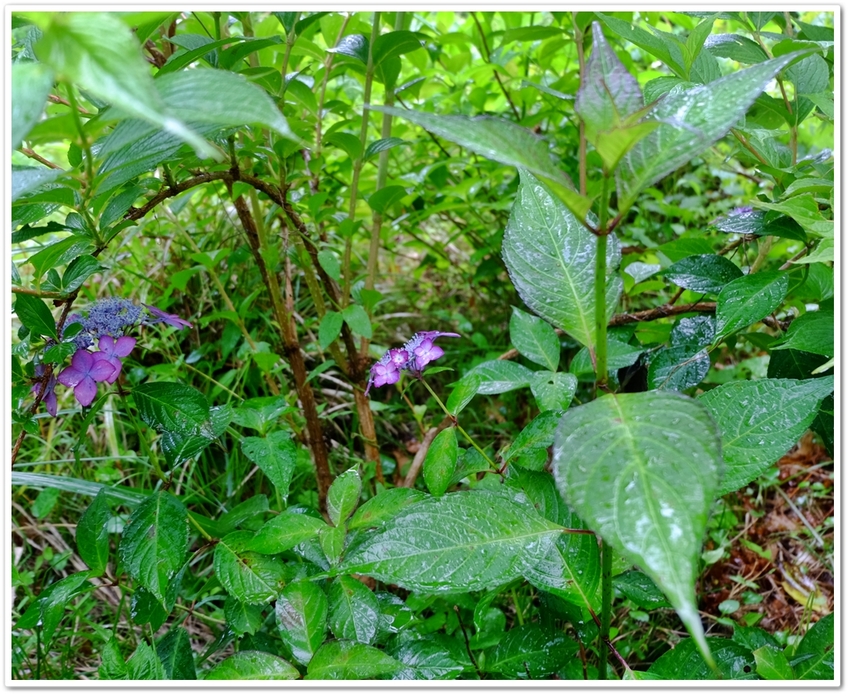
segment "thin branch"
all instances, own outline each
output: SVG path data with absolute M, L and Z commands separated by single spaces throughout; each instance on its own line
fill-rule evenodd
M 503 83 L 496 69 L 493 69 L 493 73 L 496 80 L 507 101 L 510 106 L 517 121 L 522 121 L 521 116 Z M 490 52 L 484 31 L 474 11 L 471 14 L 480 34 L 485 54 L 485 61 L 491 65 Z
M 26 147 L 21 147 L 20 150 L 23 154 L 30 158 L 35 160 L 47 166 L 52 169 L 59 170 L 63 168 L 46 159 L 31 149 Z

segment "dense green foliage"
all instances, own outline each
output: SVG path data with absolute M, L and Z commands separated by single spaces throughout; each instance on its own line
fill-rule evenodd
M 833 571 L 831 489 L 833 434 L 833 22 L 829 12 L 752 13 L 366 12 L 20 13 L 13 17 L 12 283 L 16 333 L 12 342 L 13 678 L 187 679 L 834 679 L 833 614 L 822 586 Z M 778 495 L 801 526 L 786 526 L 765 550 L 746 535 Z M 805 444 L 817 453 L 796 478 L 794 501 L 777 461 Z M 772 586 L 797 605 L 793 622 L 773 625 L 766 595 Z M 770 570 L 728 569 L 739 538 Z

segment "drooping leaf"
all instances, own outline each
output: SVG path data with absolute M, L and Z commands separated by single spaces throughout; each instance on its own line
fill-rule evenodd
M 798 441 L 817 415 L 819 403 L 833 391 L 833 376 L 807 380 L 769 379 L 729 382 L 699 396 L 699 400 L 710 412 L 721 433 L 726 470 L 718 494 L 724 494 L 733 491 L 750 482 L 772 465 Z
M 733 263 L 724 257 L 713 255 L 697 255 L 687 257 L 678 261 L 664 271 L 665 277 L 679 287 L 694 291 L 715 294 L 720 292 L 727 284 L 743 275 L 740 269 Z
M 287 585 L 277 600 L 275 610 L 279 630 L 284 643 L 297 662 L 306 665 L 323 643 L 327 628 L 328 601 L 326 595 L 317 584 L 306 580 L 302 580 Z
M 646 119 L 662 122 L 660 126 L 638 142 L 622 159 L 616 170 L 618 208 L 621 213 L 629 210 L 641 191 L 707 149 L 736 123 L 778 72 L 795 58 L 796 53 L 763 62 L 703 85 L 684 90 L 673 90 L 648 112 Z
M 204 680 L 291 680 L 300 679 L 300 673 L 296 668 L 278 656 L 268 653 L 255 650 L 242 650 L 226 658 L 218 664 L 205 675 Z
M 781 649 L 765 645 L 753 651 L 753 655 L 757 666 L 756 670 L 759 676 L 767 680 L 776 680 L 785 681 L 794 679 L 794 674 L 787 657 Z
M 109 551 L 108 525 L 111 515 L 108 498 L 104 491 L 100 491 L 95 497 L 80 518 L 76 530 L 76 540 L 78 553 L 83 560 L 96 575 L 102 575 L 105 571 L 108 559 Z
M 22 141 L 42 116 L 46 102 L 54 80 L 53 73 L 47 66 L 37 63 L 14 63 L 11 68 L 12 76 L 12 150 L 18 149 Z
M 762 319 L 778 308 L 784 299 L 788 289 L 788 275 L 782 272 L 767 271 L 743 276 L 727 284 L 719 294 L 717 302 L 716 329 L 715 340 L 725 337 Z
M 577 192 L 564 172 L 558 167 L 549 151 L 548 145 L 528 130 L 505 120 L 489 117 L 442 116 L 390 107 L 372 105 L 371 109 L 409 120 L 444 138 L 476 153 L 504 164 L 526 169 L 545 181 L 551 192 L 579 219 L 584 219 L 590 209 L 591 201 Z
M 442 496 L 450 485 L 456 469 L 458 454 L 457 432 L 455 428 L 446 428 L 435 437 L 429 448 L 422 466 L 422 475 L 430 493 L 434 496 Z
M 554 329 L 544 321 L 513 306 L 510 322 L 510 330 L 511 342 L 518 351 L 528 359 L 553 371 L 557 371 L 560 355 L 560 344 Z
M 254 534 L 246 531 L 237 531 L 229 534 L 216 545 L 214 555 L 214 567 L 216 576 L 227 592 L 241 602 L 248 604 L 262 604 L 270 601 L 277 596 L 284 579 L 285 571 L 282 563 L 279 559 L 246 550 Z
M 30 193 L 34 192 L 57 179 L 63 171 L 42 166 L 34 167 L 29 166 L 13 165 L 12 170 L 11 200 L 13 203 Z M 46 217 L 47 213 L 40 215 L 34 220 L 29 220 L 31 223 Z M 49 212 L 59 206 L 55 206 L 46 212 Z
M 595 305 L 594 284 L 596 237 L 582 226 L 580 222 L 534 178 L 520 169 L 520 185 L 504 235 L 502 254 L 513 283 L 522 299 L 534 312 L 587 346 L 595 343 L 594 309 Z M 619 260 L 618 246 L 614 235 L 609 235 L 606 259 L 608 277 L 606 296 L 606 316 L 612 316 L 622 290 L 622 279 L 613 272 Z
M 330 628 L 336 638 L 340 640 L 346 639 L 368 644 L 372 643 L 377 635 L 380 624 L 380 608 L 374 594 L 361 582 L 350 576 L 345 575 L 336 578 L 328 587 L 329 615 L 328 619 Z
M 350 34 L 341 38 L 339 42 L 335 47 L 327 49 L 327 52 L 334 53 L 355 59 L 365 65 L 367 64 L 369 55 L 369 41 L 365 36 L 358 34 Z
M 166 594 L 169 584 L 183 565 L 188 548 L 188 513 L 184 504 L 176 497 L 170 493 L 160 490 L 147 497 L 133 513 L 124 529 L 119 548 L 122 564 L 131 577 L 154 596 L 162 605 L 166 604 Z
M 264 437 L 249 436 L 242 439 L 241 444 L 242 452 L 263 471 L 275 487 L 285 502 L 287 500 L 291 479 L 296 466 L 297 454 L 297 448 L 289 433 L 285 431 L 275 431 Z
M 15 624 L 15 628 L 24 629 L 33 629 L 39 626 L 41 631 L 41 639 L 46 647 L 50 644 L 59 625 L 65 614 L 65 608 L 71 599 L 85 590 L 90 576 L 89 572 L 76 572 L 54 583 L 42 591 L 39 596 L 28 605 L 26 610 Z
M 648 576 L 639 571 L 629 571 L 614 578 L 613 583 L 615 590 L 627 598 L 637 606 L 643 609 L 650 610 L 671 606 L 667 600 Z
M 518 577 L 525 565 L 539 562 L 546 554 L 561 528 L 539 516 L 523 498 L 512 499 L 493 491 L 478 490 L 450 493 L 438 498 L 429 498 L 406 507 L 376 531 L 363 535 L 347 549 L 340 568 L 342 572 L 363 574 L 416 591 L 429 592 L 474 591 L 502 584 Z M 445 525 L 447 519 L 456 520 L 457 524 Z
M 709 658 L 693 590 L 704 532 L 722 473 L 720 442 L 709 412 L 696 401 L 673 393 L 654 392 L 608 395 L 566 412 L 556 434 L 552 465 L 558 489 L 573 510 L 626 559 L 642 568 L 665 593 L 708 660 Z
M 470 373 L 456 383 L 449 397 L 446 402 L 446 406 L 450 413 L 457 416 L 464 407 L 470 402 L 479 391 L 482 381 L 481 374 Z

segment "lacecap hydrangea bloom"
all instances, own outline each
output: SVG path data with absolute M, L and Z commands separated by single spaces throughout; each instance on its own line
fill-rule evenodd
M 461 336 L 456 333 L 433 331 L 416 333 L 402 348 L 393 348 L 387 351 L 370 369 L 370 377 L 365 391 L 367 395 L 373 385 L 379 387 L 398 382 L 402 371 L 406 370 L 419 379 L 426 365 L 444 355 L 443 349 L 435 344 L 435 340 L 440 336 L 457 337 Z

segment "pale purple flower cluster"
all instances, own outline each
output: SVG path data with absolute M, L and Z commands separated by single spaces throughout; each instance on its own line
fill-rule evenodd
M 378 387 L 398 382 L 402 370 L 406 370 L 412 373 L 414 377 L 419 378 L 426 365 L 444 355 L 443 349 L 434 343 L 439 336 L 460 337 L 457 333 L 433 331 L 416 333 L 402 348 L 393 348 L 387 351 L 378 362 L 373 365 L 370 371 L 370 377 L 365 392 L 367 396 L 372 385 Z
M 75 397 L 82 406 L 87 407 L 93 402 L 97 392 L 97 382 L 115 383 L 122 370 L 121 358 L 127 357 L 136 345 L 136 339 L 124 335 L 126 329 L 137 324 L 148 325 L 166 323 L 179 329 L 193 325 L 174 314 L 169 314 L 154 306 L 144 305 L 147 312 L 131 301 L 119 298 L 106 298 L 92 305 L 85 314 L 71 314 L 66 320 L 63 329 L 75 323 L 81 324 L 82 329 L 72 340 L 77 348 L 71 359 L 71 365 L 49 379 L 43 395 L 43 401 L 48 412 L 55 417 L 57 410 L 55 387 L 57 382 L 69 388 L 73 388 Z M 35 377 L 44 376 L 44 365 L 38 364 L 35 369 Z M 31 390 L 37 394 L 40 386 L 37 382 Z M 98 350 L 89 351 L 96 341 Z

